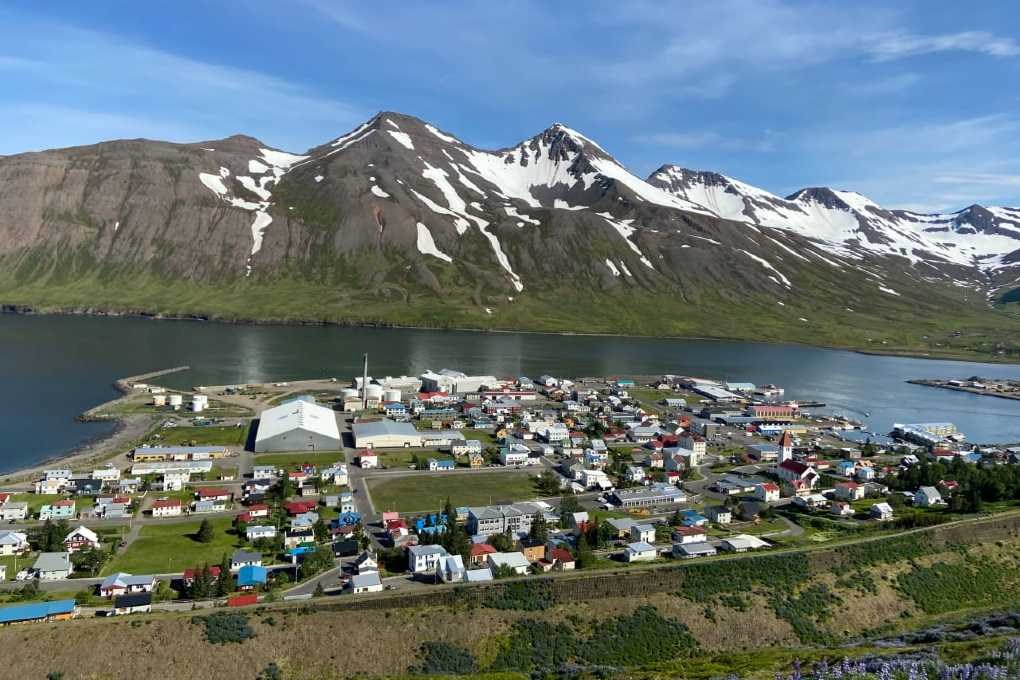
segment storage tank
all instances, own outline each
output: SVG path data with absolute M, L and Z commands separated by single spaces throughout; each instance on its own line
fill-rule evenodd
M 176 408 L 181 406 L 183 402 L 183 396 L 180 394 L 170 394 L 168 397 L 168 404 L 172 407 Z
M 191 402 L 191 407 L 192 411 L 198 413 L 203 411 L 208 405 L 208 397 L 205 395 L 193 395 Z
M 355 400 L 359 397 L 359 393 L 357 389 L 353 388 L 346 388 L 341 390 L 340 394 L 341 396 L 341 401 Z
M 383 391 L 383 402 L 399 402 L 401 399 L 401 391 L 397 389 L 388 389 Z
M 383 395 L 383 389 L 381 386 L 373 384 L 369 384 L 366 390 L 366 395 L 368 399 L 373 400 L 380 400 Z
M 152 399 L 153 406 L 157 406 L 161 407 L 166 405 L 166 394 L 153 394 Z

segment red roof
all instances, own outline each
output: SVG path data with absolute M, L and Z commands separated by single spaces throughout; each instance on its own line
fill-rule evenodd
M 9 499 L 11 494 L 7 493 L 0 493 L 0 505 L 4 504 Z
M 554 562 L 569 563 L 574 563 L 574 558 L 570 551 L 563 548 L 554 548 L 551 552 L 551 557 Z
M 855 489 L 859 487 L 859 484 L 855 482 L 842 482 L 836 484 L 836 487 L 843 488 L 851 489 Z
M 185 569 L 183 573 L 183 580 L 188 581 L 193 580 L 196 575 L 200 570 L 200 567 Z M 221 570 L 218 565 L 210 565 L 209 570 L 210 576 L 214 577 L 218 577 Z
M 784 430 L 784 431 L 780 438 L 779 442 L 779 446 L 784 448 L 792 446 L 792 437 L 789 432 Z
M 57 507 L 61 507 L 74 506 L 76 502 L 68 498 L 63 500 L 58 500 L 51 504 L 52 506 Z
M 679 526 L 674 528 L 674 532 L 683 535 L 699 535 L 707 533 L 705 529 L 699 527 L 689 526 Z
M 201 498 L 213 498 L 223 496 L 230 496 L 230 491 L 224 488 L 207 487 L 197 489 L 197 495 Z
M 798 475 L 801 475 L 811 469 L 808 465 L 798 461 L 787 460 L 781 463 L 779 467 L 787 470 Z
M 496 548 L 488 544 L 473 544 L 471 548 L 471 557 L 476 557 L 497 552 Z
M 301 514 L 313 510 L 318 506 L 317 501 L 293 501 L 285 504 L 284 506 L 288 514 L 293 515 Z
M 250 594 L 233 596 L 227 599 L 227 607 L 234 607 L 247 606 L 257 604 L 258 600 L 258 595 L 254 593 Z
M 167 508 L 178 507 L 182 506 L 181 500 L 177 499 L 162 499 L 154 501 L 153 505 L 153 509 L 160 508 Z
M 249 506 L 249 512 L 264 511 L 269 511 L 269 505 L 262 503 L 257 503 Z
M 765 482 L 760 485 L 764 490 L 774 492 L 779 492 L 779 487 L 777 484 L 770 482 Z

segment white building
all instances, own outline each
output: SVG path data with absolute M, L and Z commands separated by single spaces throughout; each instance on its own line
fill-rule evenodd
M 448 552 L 442 546 L 434 545 L 418 545 L 412 546 L 408 549 L 408 569 L 414 574 L 434 573 L 439 560 L 448 556 Z
M 39 555 L 33 567 L 37 577 L 40 580 L 56 580 L 69 578 L 73 571 L 73 566 L 70 559 L 70 553 L 66 552 L 44 552 Z
M 526 575 L 530 564 L 522 552 L 497 552 L 491 553 L 487 556 L 487 564 L 492 570 L 496 574 L 500 567 L 508 568 L 516 575 Z
M 351 590 L 353 594 L 373 592 L 380 592 L 384 589 L 379 573 L 372 570 L 371 572 L 361 573 L 352 576 L 350 583 Z
M 651 544 L 655 542 L 656 531 L 654 526 L 650 524 L 645 524 L 635 524 L 630 527 L 630 534 L 631 540 L 637 542 L 643 542 Z
M 646 542 L 641 541 L 628 544 L 625 548 L 623 555 L 626 562 L 651 561 L 655 559 L 656 555 L 656 551 L 655 547 Z
M 477 392 L 483 388 L 495 388 L 501 383 L 493 376 L 469 376 L 459 371 L 448 369 L 443 369 L 437 372 L 427 371 L 421 375 L 421 391 L 426 392 L 439 392 L 460 393 Z
M 342 440 L 334 412 L 330 409 L 304 399 L 296 399 L 261 412 L 259 425 L 255 441 L 255 452 L 279 451 L 342 450 Z
M 257 465 L 253 467 L 253 479 L 257 480 L 270 479 L 275 479 L 278 472 L 276 467 L 271 465 Z

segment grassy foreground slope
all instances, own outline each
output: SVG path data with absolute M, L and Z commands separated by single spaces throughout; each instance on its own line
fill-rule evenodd
M 645 571 L 631 569 L 496 584 L 488 588 L 430 589 L 425 596 L 374 599 L 332 598 L 245 611 L 255 637 L 236 644 L 212 645 L 205 638 L 202 621 L 189 612 L 108 620 L 84 619 L 64 624 L 0 629 L 0 647 L 18 649 L 5 670 L 13 677 L 34 677 L 61 671 L 66 679 L 140 677 L 155 673 L 168 679 L 207 676 L 254 677 L 272 663 L 288 678 L 345 678 L 360 674 L 400 676 L 427 660 L 480 673 L 509 673 L 516 678 L 569 666 L 614 668 L 613 678 L 720 677 L 733 670 L 745 677 L 769 677 L 795 659 L 817 659 L 878 650 L 868 640 L 991 609 L 1006 610 L 1020 606 L 1020 517 L 1014 513 L 896 536 L 812 550 L 766 553 L 678 564 Z
M 226 321 L 317 322 L 358 325 L 371 324 L 442 328 L 458 328 L 690 337 L 800 343 L 888 353 L 922 354 L 989 360 L 1020 359 L 1020 317 L 1008 308 L 990 308 L 981 296 L 950 286 L 931 285 L 921 300 L 888 295 L 866 287 L 867 294 L 847 292 L 826 278 L 805 274 L 795 291 L 780 300 L 768 294 L 736 295 L 723 290 L 686 288 L 675 291 L 652 291 L 635 288 L 601 291 L 588 287 L 528 289 L 511 300 L 504 294 L 481 294 L 471 282 L 452 275 L 448 293 L 434 293 L 411 281 L 392 280 L 370 291 L 355 281 L 316 280 L 301 276 L 283 276 L 255 280 L 233 279 L 213 284 L 141 273 L 98 274 L 87 270 L 79 276 L 24 280 L 0 273 L 0 303 L 25 306 L 41 312 L 108 312 L 181 316 L 194 315 Z M 890 284 L 907 291 L 908 282 Z

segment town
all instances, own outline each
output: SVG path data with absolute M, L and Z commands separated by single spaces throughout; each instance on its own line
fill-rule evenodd
M 782 387 L 674 375 L 568 379 L 551 375 L 501 378 L 446 369 L 401 377 L 370 378 L 366 371 L 345 386 L 336 379 L 199 387 L 186 392 L 128 379 L 123 397 L 96 409 L 112 416 L 145 415 L 159 424 L 140 441 L 87 469 L 53 466 L 36 476 L 8 477 L 0 494 L 1 624 L 62 620 L 85 614 L 103 616 L 338 597 L 383 597 L 458 584 L 612 569 L 654 569 L 681 560 L 711 560 L 754 551 L 778 550 L 862 535 L 887 535 L 971 513 L 1009 508 L 1020 498 L 1020 448 L 970 445 L 951 423 L 897 424 L 889 436 L 863 432 L 844 418 L 812 413 L 805 404 L 786 399 Z

